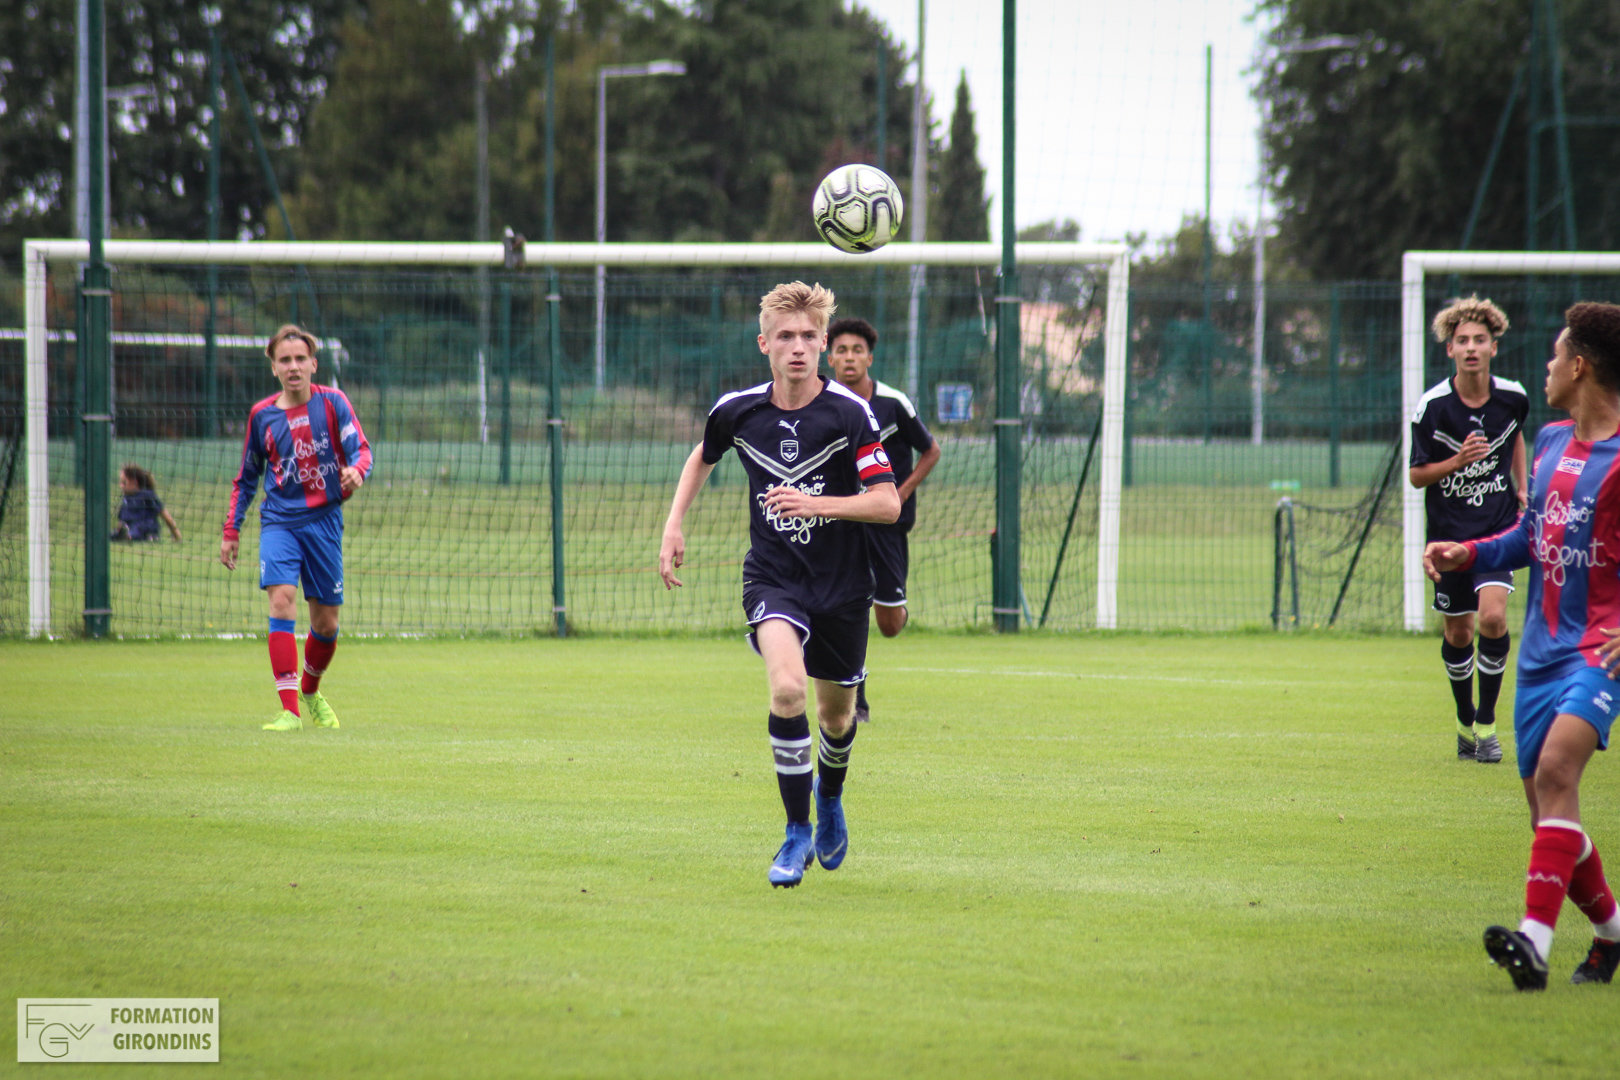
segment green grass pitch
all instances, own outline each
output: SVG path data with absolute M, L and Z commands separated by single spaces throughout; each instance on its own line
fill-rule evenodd
M 219 997 L 222 1051 L 217 1067 L 146 1065 L 141 1076 L 640 1077 L 1611 1077 L 1620 987 L 1568 985 L 1588 936 L 1584 918 L 1565 907 L 1547 994 L 1517 995 L 1479 946 L 1485 924 L 1518 920 L 1529 831 L 1515 768 L 1458 764 L 1436 640 L 1401 636 L 907 635 L 871 645 L 873 720 L 856 741 L 847 796 L 852 854 L 836 874 L 812 869 L 798 890 L 770 890 L 764 874 L 782 833 L 766 738 L 764 673 L 739 638 L 345 642 L 325 683 L 343 730 L 261 733 L 274 701 L 262 642 L 0 643 L 0 984 L 12 995 Z M 1620 770 L 1603 754 L 1588 769 L 1583 811 L 1599 845 L 1620 853 Z M 0 1073 L 22 1074 L 11 1045 L 3 1046 Z M 103 1075 L 96 1067 L 61 1066 L 51 1076 Z

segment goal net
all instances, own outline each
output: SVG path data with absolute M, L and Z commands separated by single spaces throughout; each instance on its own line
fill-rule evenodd
M 1429 318 L 1451 298 L 1473 294 L 1489 297 L 1505 310 L 1512 323 L 1492 364 L 1492 374 L 1521 381 L 1531 402 L 1525 436 L 1527 451 L 1539 426 L 1560 416 L 1547 408 L 1542 391 L 1546 362 L 1568 306 L 1579 300 L 1620 302 L 1620 254 L 1561 252 L 1455 252 L 1411 251 L 1403 255 L 1401 311 L 1401 401 L 1403 417 L 1410 420 L 1425 389 L 1452 374 L 1452 363 L 1429 335 Z M 1425 628 L 1431 590 L 1420 565 L 1425 538 L 1424 492 L 1402 483 L 1402 626 L 1411 631 Z M 1410 453 L 1410 425 L 1405 425 L 1404 454 Z
M 656 579 L 657 546 L 676 477 L 718 395 L 769 377 L 755 343 L 758 298 L 779 280 L 819 280 L 837 292 L 839 314 L 865 317 L 880 329 L 874 377 L 906 391 L 947 452 L 922 490 L 911 550 L 912 617 L 922 626 L 989 625 L 996 476 L 994 378 L 998 247 L 987 244 L 893 245 L 871 256 L 847 256 L 820 245 L 529 245 L 524 259 L 502 244 L 294 244 L 113 241 L 112 476 L 127 462 L 149 470 L 184 539 L 109 545 L 112 633 L 132 636 L 262 634 L 263 602 L 257 591 L 257 510 L 249 512 L 236 574 L 218 564 L 219 537 L 249 406 L 276 390 L 261 348 L 277 324 L 296 320 L 321 339 L 317 381 L 340 387 L 352 399 L 377 459 L 371 482 L 345 509 L 345 627 L 373 634 L 729 630 L 739 625 L 738 574 L 747 542 L 742 471 L 729 455 L 688 517 L 686 588 L 668 595 Z M 1022 559 L 1028 620 L 1062 629 L 1115 624 L 1122 406 L 1102 425 L 1104 381 L 1123 399 L 1126 253 L 1122 245 L 1019 244 L 1025 305 L 1023 340 Z M 27 326 L 0 331 L 0 381 L 23 411 L 0 409 L 0 549 L 0 633 L 76 634 L 83 625 L 85 566 L 93 551 L 84 534 L 83 374 L 78 351 L 76 265 L 88 256 L 84 242 L 32 241 L 25 250 Z M 596 264 L 608 267 L 603 307 L 596 306 Z M 923 289 L 913 294 L 911 264 L 928 266 Z

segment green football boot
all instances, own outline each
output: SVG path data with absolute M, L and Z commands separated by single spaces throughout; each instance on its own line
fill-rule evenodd
M 302 726 L 302 721 L 299 714 L 284 709 L 275 720 L 262 725 L 262 730 L 271 731 L 281 731 L 300 730 Z
M 337 729 L 341 726 L 334 712 L 320 691 L 307 694 L 299 693 L 299 700 L 304 711 L 310 716 L 317 727 L 332 729 Z

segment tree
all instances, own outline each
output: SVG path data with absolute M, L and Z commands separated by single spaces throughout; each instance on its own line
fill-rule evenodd
M 372 0 L 367 12 L 351 14 L 340 30 L 342 47 L 328 96 L 315 112 L 310 133 L 306 170 L 295 200 L 294 226 L 310 238 L 444 241 L 470 239 L 473 233 L 475 172 L 472 134 L 475 63 L 448 0 Z
M 958 85 L 950 126 L 950 141 L 940 165 L 938 198 L 930 206 L 930 231 L 932 238 L 944 241 L 988 242 L 990 238 L 989 219 L 989 201 L 984 192 L 985 169 L 979 161 L 974 115 L 966 76 L 964 71 Z
M 1267 117 L 1264 136 L 1279 203 L 1279 233 L 1307 269 L 1319 278 L 1394 278 L 1403 249 L 1458 247 L 1515 74 L 1529 52 L 1532 4 L 1503 5 L 1490 0 L 1265 0 L 1260 9 L 1274 18 L 1270 58 L 1260 66 L 1260 93 Z M 1580 248 L 1607 249 L 1620 244 L 1620 146 L 1604 128 L 1620 124 L 1620 88 L 1610 58 L 1620 40 L 1620 10 L 1600 0 L 1559 0 L 1566 111 L 1605 126 L 1570 128 L 1575 149 L 1575 205 Z M 1476 249 L 1517 249 L 1526 245 L 1528 111 L 1522 98 L 1514 110 L 1471 246 Z M 1290 44 L 1328 38 L 1352 39 L 1345 47 L 1289 52 Z M 1543 144 L 1545 161 L 1551 161 L 1551 137 Z
M 506 29 L 499 35 L 456 15 L 470 7 L 464 0 L 371 0 L 369 13 L 344 25 L 344 54 L 329 95 L 317 113 L 297 203 L 299 228 L 315 238 L 466 239 L 473 232 L 474 124 L 472 93 L 475 59 L 492 42 L 523 42 L 493 66 L 489 90 L 491 222 L 536 237 L 542 234 L 544 78 L 542 42 L 553 33 L 556 41 L 557 237 L 565 241 L 589 240 L 594 234 L 597 70 L 602 66 L 671 57 L 686 64 L 686 76 L 612 80 L 607 113 L 607 220 L 609 241 L 815 240 L 807 208 L 813 186 L 832 166 L 871 157 L 878 49 L 889 50 L 888 128 L 890 160 L 907 160 L 911 89 L 897 79 L 907 68 L 885 29 L 863 10 L 846 11 L 841 0 L 703 0 L 689 4 L 608 0 L 566 5 L 550 0 L 486 0 L 477 7 L 480 20 L 497 11 Z
M 297 153 L 312 105 L 322 94 L 336 54 L 336 25 L 360 0 L 238 0 L 207 10 L 185 0 L 106 0 L 107 87 L 136 89 L 108 109 L 110 231 L 178 238 L 206 236 L 209 141 L 209 31 L 204 12 L 217 12 L 220 39 L 235 57 L 274 168 L 283 186 L 294 181 Z M 0 263 L 18 258 L 23 237 L 73 234 L 76 0 L 27 0 L 0 6 L 0 172 Z M 230 79 L 221 76 L 228 103 L 222 114 L 222 235 L 262 236 L 271 198 Z

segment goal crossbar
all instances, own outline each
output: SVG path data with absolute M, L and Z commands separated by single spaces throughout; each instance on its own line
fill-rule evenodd
M 875 252 L 853 255 L 819 244 L 529 244 L 511 236 L 503 243 L 424 243 L 106 240 L 103 255 L 112 264 L 333 266 L 554 267 L 876 266 L 899 265 L 996 266 L 1003 248 L 995 243 L 891 244 Z M 1129 250 L 1125 244 L 1064 242 L 1016 243 L 1015 256 L 1019 265 L 1102 265 L 1107 275 L 1105 311 L 1102 449 L 1099 496 L 1096 626 L 1111 630 L 1117 623 L 1117 590 L 1126 375 Z M 24 243 L 25 299 L 25 432 L 30 636 L 50 633 L 50 550 L 47 410 L 47 282 L 50 263 L 83 263 L 89 260 L 89 243 L 83 240 L 35 239 Z
M 1505 276 L 1604 274 L 1620 274 L 1620 253 L 1588 252 L 1498 252 L 1408 251 L 1402 258 L 1401 342 L 1401 386 L 1403 449 L 1404 460 L 1410 461 L 1410 421 L 1424 392 L 1427 321 L 1425 307 L 1425 284 L 1428 273 L 1496 275 Z M 1408 484 L 1403 485 L 1403 624 L 1406 630 L 1421 631 L 1426 623 L 1427 582 L 1422 567 L 1426 520 L 1423 491 Z

